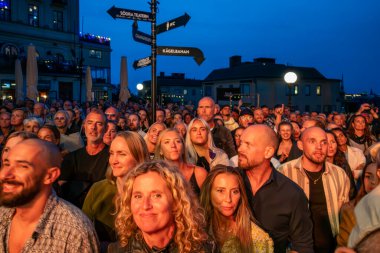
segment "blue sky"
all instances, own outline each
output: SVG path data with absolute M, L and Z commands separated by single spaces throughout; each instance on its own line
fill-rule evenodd
M 260 0 L 160 0 L 157 22 L 159 24 L 187 13 L 192 17 L 186 27 L 181 27 L 158 35 L 157 46 L 185 46 L 196 47 L 202 50 L 206 59 L 199 67 L 191 57 L 158 56 L 157 65 L 157 72 L 174 73 L 185 73 L 188 78 L 204 79 L 214 69 L 228 67 L 229 57 L 233 55 L 241 55 L 243 61 L 250 61 L 258 57 L 274 57 L 278 63 L 307 67 L 314 67 L 327 77 L 339 79 L 343 76 L 346 92 L 369 92 L 371 88 L 380 95 L 380 62 L 380 1 L 376 0 L 357 1 L 353 0 L 338 1 L 334 0 Z M 112 59 L 111 83 L 119 84 L 120 56 L 127 56 L 128 64 L 129 83 L 132 93 L 136 91 L 136 83 L 151 79 L 151 67 L 136 70 L 132 68 L 133 61 L 150 55 L 150 47 L 132 40 L 132 20 L 114 19 L 108 15 L 107 10 L 114 5 L 117 7 L 145 11 L 150 11 L 147 0 L 80 0 L 80 16 L 83 21 L 83 32 L 104 36 L 111 37 Z M 150 33 L 150 23 L 139 21 L 139 31 Z

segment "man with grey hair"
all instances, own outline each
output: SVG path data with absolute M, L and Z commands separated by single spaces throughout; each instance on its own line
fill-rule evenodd
M 54 144 L 38 139 L 29 139 L 18 143 L 10 152 L 5 160 L 0 173 L 0 252 L 99 252 L 99 245 L 95 231 L 89 219 L 77 208 L 56 196 L 52 186 L 60 174 L 61 155 L 58 149 Z

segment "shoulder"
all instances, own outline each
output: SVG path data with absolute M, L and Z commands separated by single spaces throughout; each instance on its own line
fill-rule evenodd
M 205 168 L 197 166 L 195 166 L 194 171 L 196 174 L 203 175 L 207 176 L 207 172 Z
M 289 172 L 294 170 L 298 170 L 299 165 L 301 162 L 301 158 L 298 158 L 287 162 L 283 164 L 278 167 L 278 171 L 284 174 L 288 174 Z
M 294 196 L 294 194 L 300 194 L 303 196 L 305 196 L 304 190 L 297 184 L 292 180 L 280 172 L 279 172 L 274 169 L 273 171 L 276 182 L 279 188 L 279 190 L 284 189 L 289 194 L 285 194 L 291 198 L 295 197 Z

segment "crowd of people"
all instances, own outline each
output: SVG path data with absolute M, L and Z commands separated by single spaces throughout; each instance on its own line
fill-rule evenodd
M 181 106 L 171 103 L 157 109 L 153 117 L 149 104 L 134 102 L 112 104 L 102 100 L 92 104 L 66 100 L 49 104 L 28 100 L 17 106 L 10 101 L 4 101 L 0 111 L 1 168 L 0 175 L 0 252 L 237 252 L 317 252 L 357 253 L 374 252 L 380 243 L 380 122 L 378 109 L 366 103 L 361 105 L 357 112 L 343 113 L 294 112 L 283 105 L 254 107 L 244 107 L 241 101 L 236 105 L 218 105 L 211 97 L 203 97 L 196 106 Z

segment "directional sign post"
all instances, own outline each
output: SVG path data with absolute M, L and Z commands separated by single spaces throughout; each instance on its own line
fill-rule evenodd
M 190 19 L 190 17 L 186 12 L 184 15 L 174 19 L 168 21 L 164 23 L 157 26 L 157 34 L 171 30 L 181 26 L 186 26 L 186 25 Z
M 137 69 L 142 68 L 148 66 L 150 66 L 152 63 L 152 59 L 149 55 L 149 57 L 143 58 L 136 61 L 134 61 L 133 65 L 134 69 Z
M 145 21 L 152 22 L 152 14 L 148 12 L 133 10 L 121 8 L 118 8 L 114 6 L 107 11 L 114 19 L 118 18 L 123 19 L 127 19 Z
M 150 46 L 152 43 L 152 36 L 148 34 L 144 33 L 140 31 L 138 31 L 138 25 L 136 19 L 132 27 L 132 36 L 135 41 L 145 44 Z
M 205 59 L 203 53 L 200 49 L 191 47 L 185 47 L 161 46 L 157 47 L 157 43 L 156 39 L 158 34 L 186 25 L 190 19 L 190 16 L 186 13 L 181 16 L 156 26 L 157 0 L 151 0 L 149 4 L 151 12 L 147 12 L 120 8 L 113 6 L 107 11 L 112 18 L 135 20 L 132 29 L 132 36 L 135 41 L 151 46 L 151 56 L 137 60 L 133 63 L 133 67 L 137 69 L 152 65 L 151 66 L 151 79 L 152 113 L 153 123 L 156 119 L 155 111 L 156 111 L 157 83 L 156 70 L 156 59 L 157 55 L 180 56 L 192 56 L 199 66 Z M 137 21 L 151 22 L 151 35 L 139 31 Z
M 161 46 L 157 47 L 157 54 L 161 55 L 174 56 L 192 56 L 199 66 L 205 59 L 203 53 L 200 49 L 191 47 L 180 47 L 164 46 Z

